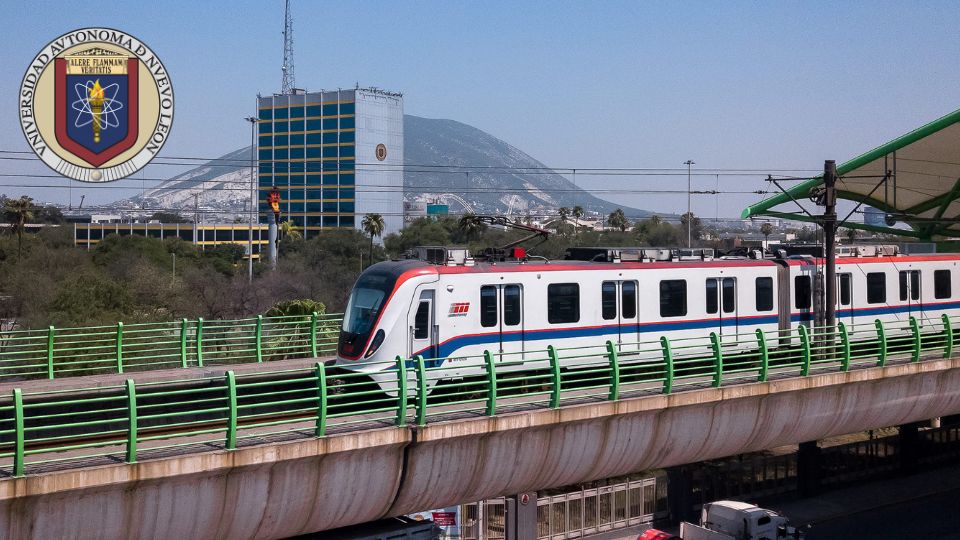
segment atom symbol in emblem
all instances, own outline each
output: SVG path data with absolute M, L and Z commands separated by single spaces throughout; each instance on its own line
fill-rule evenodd
M 120 87 L 116 83 L 108 85 L 102 89 L 102 110 L 98 112 L 91 107 L 91 100 L 90 96 L 95 89 L 95 83 L 89 81 L 85 84 L 75 84 L 75 91 L 78 99 L 71 103 L 71 108 L 79 113 L 75 121 L 75 127 L 79 128 L 95 122 L 95 117 L 99 116 L 99 121 L 103 129 L 119 127 L 119 122 L 116 112 L 123 108 L 123 103 L 115 99 Z

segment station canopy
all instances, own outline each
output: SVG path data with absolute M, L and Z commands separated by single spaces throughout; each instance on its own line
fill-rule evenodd
M 960 236 L 960 109 L 860 156 L 837 166 L 837 197 L 877 208 L 886 214 L 885 225 L 845 222 L 842 227 L 908 236 L 926 240 Z M 819 175 L 788 188 L 784 192 L 753 205 L 743 211 L 742 218 L 766 216 L 816 223 L 816 215 L 772 210 L 777 206 L 788 202 L 796 208 L 794 201 L 809 200 L 823 185 L 823 176 Z M 909 225 L 909 229 L 893 228 L 897 222 Z M 847 213 L 841 212 L 838 219 L 843 219 Z

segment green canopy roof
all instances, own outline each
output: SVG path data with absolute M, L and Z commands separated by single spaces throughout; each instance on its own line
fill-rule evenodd
M 911 225 L 909 230 L 845 222 L 845 227 L 897 234 L 925 239 L 937 237 L 960 236 L 960 109 L 842 164 L 837 167 L 837 197 L 865 204 L 882 210 L 897 221 Z M 741 215 L 746 218 L 762 215 L 805 221 L 816 221 L 810 216 L 771 210 L 776 206 L 794 200 L 807 199 L 812 191 L 823 184 L 822 175 L 802 182 L 780 194 L 746 208 Z

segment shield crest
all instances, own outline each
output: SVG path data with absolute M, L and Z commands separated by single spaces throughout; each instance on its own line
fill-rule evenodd
M 132 147 L 136 142 L 139 131 L 138 118 L 138 76 L 139 60 L 99 48 L 93 48 L 55 60 L 55 137 L 62 147 L 94 167 L 100 166 Z

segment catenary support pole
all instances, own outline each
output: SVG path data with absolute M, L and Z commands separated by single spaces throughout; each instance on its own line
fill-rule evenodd
M 826 264 L 825 288 L 826 292 L 825 304 L 825 326 L 829 328 L 835 327 L 836 321 L 837 288 L 836 275 L 836 254 L 835 241 L 837 225 L 836 200 L 836 183 L 837 179 L 836 164 L 834 160 L 826 160 L 824 167 L 824 183 L 825 189 L 824 198 L 825 208 L 822 225 L 824 229 Z

